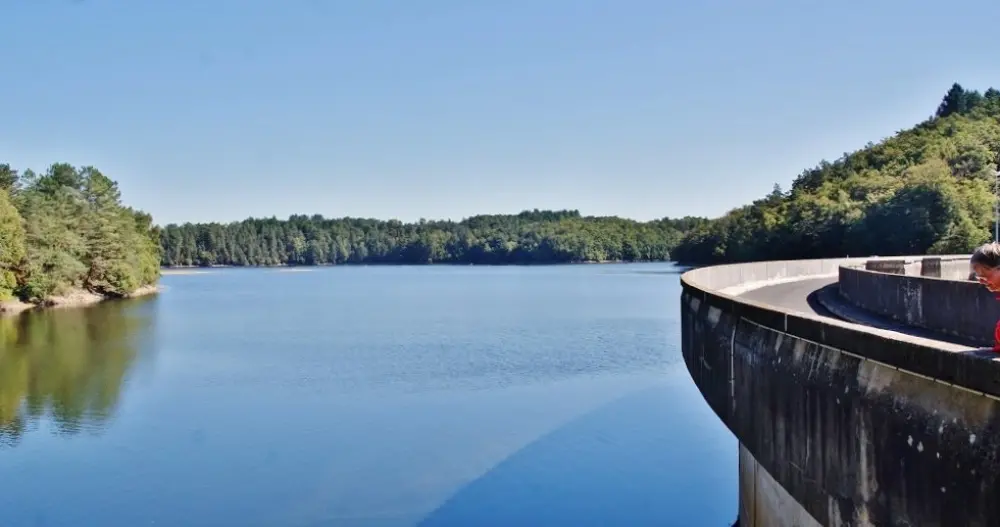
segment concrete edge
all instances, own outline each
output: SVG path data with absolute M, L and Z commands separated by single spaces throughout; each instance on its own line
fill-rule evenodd
M 970 255 L 936 255 L 934 256 L 927 256 L 913 257 L 909 256 L 892 258 L 888 257 L 876 260 L 872 259 L 867 261 L 884 261 L 901 260 L 903 264 L 908 265 L 921 263 L 925 260 L 930 259 L 934 259 L 938 260 L 942 263 L 949 263 L 960 261 L 967 265 Z M 898 274 L 875 269 L 869 269 L 865 263 L 850 263 L 839 266 L 850 270 L 876 274 Z M 929 280 L 960 281 L 966 281 L 949 278 L 939 277 L 921 274 L 905 274 L 904 276 Z
M 954 344 L 949 342 L 903 334 L 895 331 L 862 325 L 855 322 L 814 315 L 763 304 L 727 293 L 743 283 L 773 283 L 777 280 L 804 279 L 839 272 L 841 264 L 863 262 L 864 258 L 776 262 L 759 262 L 699 268 L 682 274 L 680 280 L 685 295 L 712 308 L 802 340 L 816 343 L 934 380 L 994 397 L 1000 397 L 1000 357 L 988 348 Z
M 816 299 L 818 303 L 838 318 L 851 323 L 862 325 L 866 325 L 866 320 L 861 317 L 852 309 L 846 309 L 840 299 L 839 292 L 835 293 L 829 288 L 823 288 L 816 292 Z M 879 326 L 870 326 L 874 328 Z
M 815 294 L 816 301 L 824 308 L 836 317 L 847 322 L 870 328 L 893 332 L 903 339 L 917 339 L 939 343 L 945 343 L 962 347 L 961 349 L 948 351 L 960 351 L 979 350 L 990 345 L 984 342 L 977 342 L 957 336 L 938 333 L 934 331 L 911 327 L 895 320 L 889 319 L 878 314 L 869 312 L 863 308 L 851 304 L 840 295 L 838 283 L 818 290 Z M 914 333 L 921 333 L 928 336 L 923 336 Z
M 719 290 L 719 292 L 725 294 L 733 296 L 738 296 L 748 292 L 766 287 L 805 280 L 820 278 L 833 278 L 839 275 L 836 273 L 830 274 L 826 274 L 800 276 L 759 281 L 727 287 Z
M 941 277 L 880 271 L 856 266 L 841 266 L 838 279 L 840 300 L 866 313 L 943 336 L 953 337 L 984 346 L 992 346 L 996 322 L 1000 317 L 1000 307 L 996 302 L 996 295 L 990 293 L 975 281 L 956 278 L 954 273 L 949 277 Z M 961 261 L 962 267 L 967 267 L 967 262 Z

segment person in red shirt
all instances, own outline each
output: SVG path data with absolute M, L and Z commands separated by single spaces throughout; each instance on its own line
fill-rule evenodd
M 979 247 L 974 251 L 970 259 L 970 267 L 975 279 L 992 293 L 997 294 L 997 299 L 1000 300 L 1000 243 L 990 242 Z M 994 328 L 994 351 L 1000 352 L 1000 320 Z

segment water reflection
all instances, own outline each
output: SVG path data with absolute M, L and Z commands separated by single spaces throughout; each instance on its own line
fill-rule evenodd
M 15 317 L 0 317 L 0 446 L 15 446 L 27 429 L 45 418 L 56 434 L 75 434 L 85 430 L 99 431 L 105 427 L 118 402 L 123 383 L 137 354 L 136 338 L 149 328 L 151 318 L 148 308 L 152 299 L 106 303 L 86 309 L 69 309 L 30 313 Z

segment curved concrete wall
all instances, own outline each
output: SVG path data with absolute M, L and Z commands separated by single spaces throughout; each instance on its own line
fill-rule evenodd
M 935 277 L 956 280 L 968 280 L 970 276 L 969 261 L 970 255 L 940 255 L 938 256 L 904 257 L 885 257 L 865 260 L 864 265 L 851 264 L 848 266 L 857 267 L 863 267 L 868 270 L 885 273 Z
M 804 512 L 818 524 L 833 526 L 888 525 L 1000 525 L 1000 462 L 998 458 L 1000 415 L 1000 363 L 981 358 L 973 349 L 914 338 L 902 338 L 899 334 L 761 305 L 726 293 L 739 290 L 741 281 L 761 281 L 830 274 L 831 270 L 858 260 L 825 260 L 821 261 L 771 262 L 701 268 L 682 275 L 682 350 L 688 370 L 710 406 L 741 442 L 741 526 L 809 525 Z
M 968 256 L 961 256 L 948 260 L 942 260 L 940 264 L 940 274 L 947 279 L 919 275 L 919 272 L 905 275 L 888 272 L 878 266 L 864 267 L 844 264 L 839 271 L 839 294 L 849 302 L 868 311 L 914 326 L 959 337 L 984 346 L 992 345 L 994 328 L 1000 317 L 1000 301 L 977 282 L 968 280 Z

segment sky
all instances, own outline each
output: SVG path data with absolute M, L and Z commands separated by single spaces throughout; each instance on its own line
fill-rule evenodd
M 92 165 L 119 182 L 125 203 L 150 212 L 159 224 L 312 214 L 401 219 L 457 219 L 483 213 L 514 213 L 527 209 L 576 209 L 585 215 L 614 215 L 643 220 L 690 215 L 714 217 L 766 194 L 776 182 L 786 189 L 803 170 L 885 138 L 930 116 L 953 81 L 980 91 L 1000 83 L 999 1 L 971 0 L 956 4 L 917 0 L 759 1 L 585 0 L 0 0 L 2 82 L 0 86 L 0 162 L 41 171 L 53 162 Z

